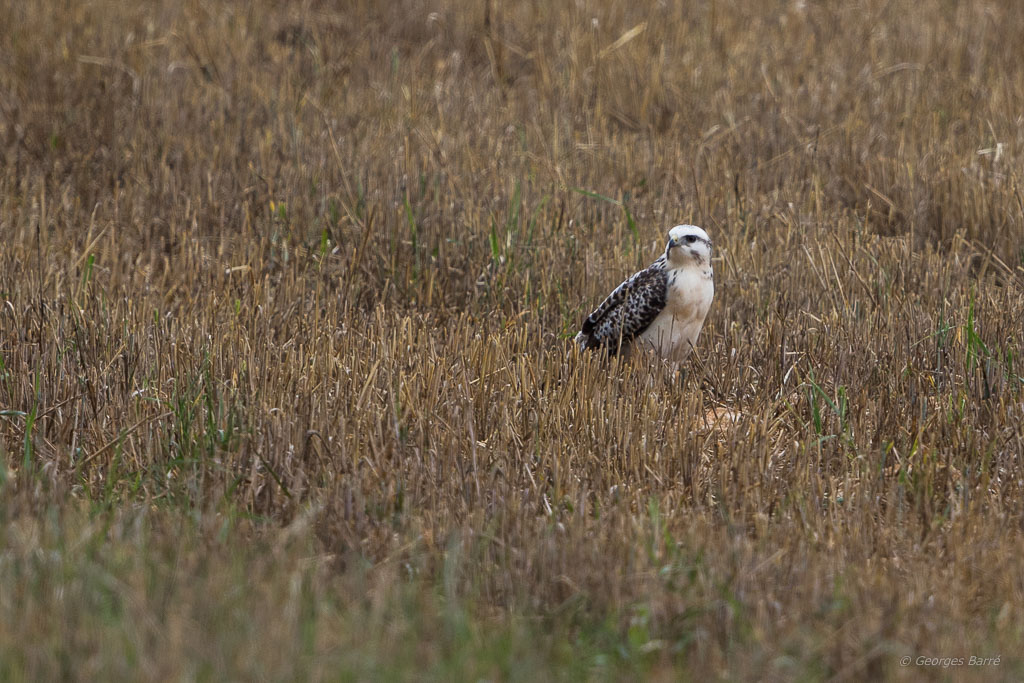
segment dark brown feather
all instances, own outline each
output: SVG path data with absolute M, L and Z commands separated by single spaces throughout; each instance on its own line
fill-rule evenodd
M 583 348 L 606 348 L 613 355 L 627 346 L 651 324 L 665 306 L 668 286 L 666 266 L 664 256 L 646 269 L 636 273 L 620 285 L 587 317 L 582 326 L 579 342 Z

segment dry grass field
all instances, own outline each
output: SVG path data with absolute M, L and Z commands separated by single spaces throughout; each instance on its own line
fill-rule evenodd
M 442 679 L 1019 680 L 1024 678 L 1024 69 L 1024 14 L 1016 0 L 711 1 L 675 3 L 420 0 L 327 2 L 1 2 L 0 60 L 0 680 L 337 680 Z M 569 342 L 586 314 L 620 279 L 657 257 L 674 223 L 699 223 L 715 239 L 716 298 L 697 350 L 678 374 L 638 358 L 622 362 L 578 353 Z

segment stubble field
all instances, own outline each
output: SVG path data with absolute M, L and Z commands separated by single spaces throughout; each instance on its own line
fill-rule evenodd
M 91 3 L 0 2 L 0 679 L 371 680 L 417 677 L 467 679 L 837 680 L 1024 679 L 1024 372 L 1024 170 L 1024 15 L 1015 2 L 951 3 L 938 0 L 827 2 L 574 3 L 433 1 Z M 637 358 L 623 363 L 578 354 L 569 342 L 587 312 L 623 277 L 656 258 L 673 224 L 699 223 L 715 241 L 716 298 L 696 351 L 679 374 Z

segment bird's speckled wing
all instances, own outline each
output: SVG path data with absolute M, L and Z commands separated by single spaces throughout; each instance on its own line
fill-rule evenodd
M 650 325 L 666 305 L 667 287 L 667 272 L 659 261 L 650 267 L 636 273 L 616 288 L 585 320 L 576 340 L 582 348 L 594 348 L 605 347 L 613 354 L 627 346 Z

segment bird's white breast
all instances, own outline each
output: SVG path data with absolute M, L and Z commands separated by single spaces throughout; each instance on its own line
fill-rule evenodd
M 669 282 L 665 307 L 646 330 L 640 336 L 640 341 L 663 357 L 683 361 L 695 345 L 714 296 L 714 286 L 710 268 L 690 266 L 669 271 Z

